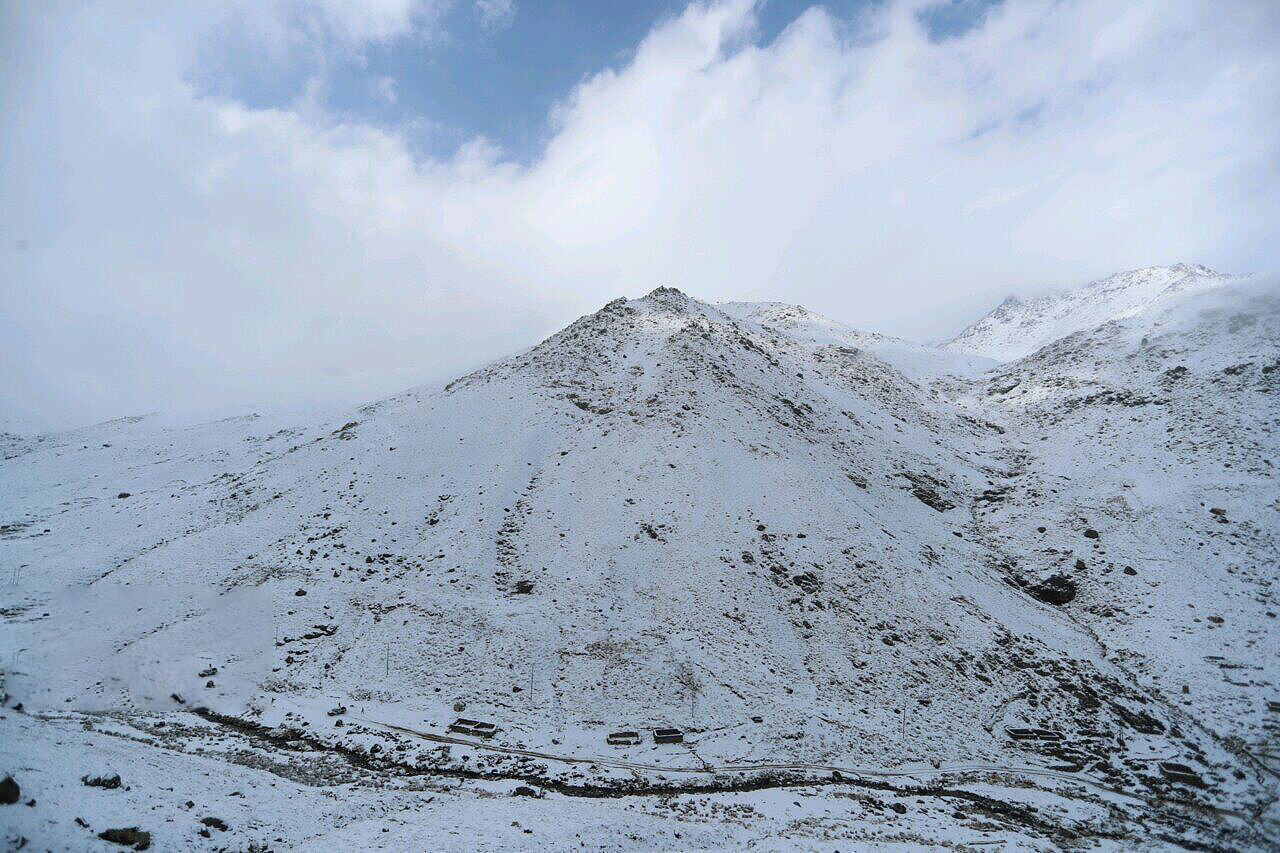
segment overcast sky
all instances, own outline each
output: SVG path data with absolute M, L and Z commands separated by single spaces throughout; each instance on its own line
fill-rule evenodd
M 67 426 L 146 411 L 316 401 L 347 404 L 444 377 L 527 345 L 613 298 L 671 284 L 703 299 L 769 299 L 800 303 L 855 326 L 925 337 L 955 329 L 1008 292 L 1077 283 L 1124 268 L 1188 260 L 1239 273 L 1280 269 L 1280 4 L 1272 0 L 1003 0 L 844 2 L 605 3 L 583 0 L 221 0 L 209 4 L 0 2 L 0 422 Z

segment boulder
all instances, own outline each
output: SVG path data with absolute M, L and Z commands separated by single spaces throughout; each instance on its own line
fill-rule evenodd
M 82 777 L 82 782 L 85 786 L 101 788 L 111 790 L 119 788 L 121 784 L 121 777 L 117 774 L 113 774 L 109 776 L 92 776 L 86 775 Z
M 1061 574 L 1055 574 L 1029 587 L 1028 592 L 1036 599 L 1049 604 L 1062 605 L 1070 602 L 1076 597 L 1077 587 L 1073 580 Z
M 150 847 L 151 837 L 149 833 L 136 827 L 116 828 L 108 829 L 99 833 L 98 838 L 124 846 L 130 846 L 139 851 L 146 850 Z
M 9 805 L 16 804 L 20 798 L 20 788 L 14 779 L 10 776 L 6 775 L 0 782 L 0 805 Z

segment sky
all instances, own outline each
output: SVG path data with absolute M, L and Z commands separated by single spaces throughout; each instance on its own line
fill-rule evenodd
M 1078 284 L 1123 269 L 1188 260 L 1237 273 L 1280 270 L 1280 5 L 1270 0 L 879 0 L 602 3 L 574 0 L 226 0 L 181 3 L 0 2 L 0 429 L 66 427 L 142 412 L 290 404 L 348 405 L 441 379 L 525 347 L 610 300 L 672 285 L 702 299 L 796 302 L 856 327 L 930 340 L 957 331 L 1005 295 Z

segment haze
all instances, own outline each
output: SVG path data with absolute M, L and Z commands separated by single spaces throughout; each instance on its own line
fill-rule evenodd
M 801 304 L 853 326 L 923 339 L 945 338 L 1007 294 L 1073 284 L 1134 266 L 1192 261 L 1237 274 L 1277 269 L 1280 198 L 1280 6 L 1272 2 L 909 2 L 814 4 L 728 2 L 608 12 L 486 0 L 274 3 L 5 4 L 0 10 L 0 184 L 0 410 L 9 428 L 70 426 L 127 414 L 261 404 L 349 404 L 454 374 L 525 346 L 611 299 L 669 284 L 705 300 L 776 300 Z M 544 34 L 527 52 L 521 26 Z

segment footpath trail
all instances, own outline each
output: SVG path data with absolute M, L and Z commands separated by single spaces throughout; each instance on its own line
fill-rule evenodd
M 649 764 L 599 756 L 572 756 L 481 742 L 476 740 L 437 734 L 357 716 L 363 722 L 437 743 L 462 746 L 478 750 L 574 765 L 591 765 L 654 773 L 713 775 L 724 773 L 776 772 L 799 771 L 837 773 L 847 780 L 939 777 L 951 773 L 993 773 L 1013 776 L 1043 778 L 1083 785 L 1095 791 L 1150 805 L 1154 802 L 1170 805 L 1165 799 L 1119 789 L 1082 774 L 1039 767 L 968 763 L 960 763 L 921 767 L 855 767 L 807 762 L 781 762 L 733 763 L 721 765 L 679 766 Z M 1182 803 L 1198 811 L 1205 810 L 1219 815 L 1247 819 L 1247 814 L 1236 810 Z M 784 784 L 792 785 L 805 783 L 793 780 Z

